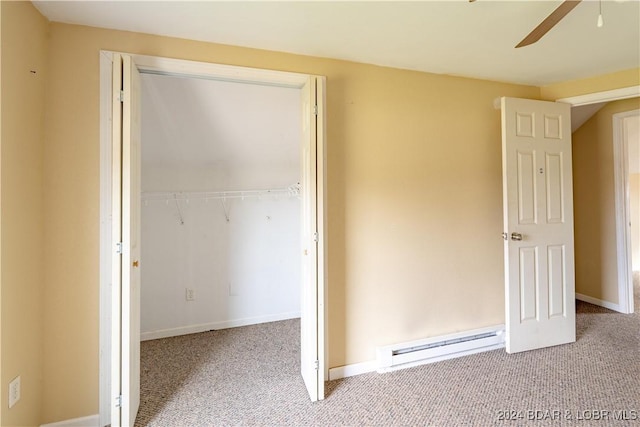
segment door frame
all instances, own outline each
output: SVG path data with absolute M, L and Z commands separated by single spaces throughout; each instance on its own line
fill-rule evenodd
M 631 230 L 629 226 L 631 220 L 630 213 L 629 184 L 629 166 L 628 145 L 625 137 L 624 126 L 625 118 L 639 116 L 640 109 L 613 114 L 613 149 L 616 220 L 617 265 L 618 275 L 618 306 L 616 310 L 622 313 L 629 314 L 634 313 L 634 301 L 631 235 Z
M 627 196 L 628 177 L 626 175 L 628 158 L 621 131 L 622 120 L 617 120 L 614 115 L 613 132 L 614 154 L 613 158 L 615 194 L 616 226 L 617 266 L 618 276 L 618 304 L 593 298 L 579 294 L 575 294 L 577 299 L 627 314 L 633 313 L 633 286 L 631 266 L 630 231 L 627 225 L 629 221 L 629 202 Z M 573 107 L 640 97 L 640 85 L 611 90 L 557 99 L 556 102 L 568 103 Z
M 112 81 L 112 56 L 115 52 L 131 56 L 138 69 L 147 73 L 170 75 L 253 84 L 274 85 L 296 88 L 301 88 L 310 77 L 322 77 L 306 74 L 167 58 L 101 50 L 100 55 L 100 233 L 100 252 L 99 305 L 100 309 L 99 342 L 99 426 L 110 425 L 111 405 L 111 302 L 112 294 L 111 271 L 113 250 L 111 243 L 112 210 L 111 191 L 112 165 L 112 109 L 111 105 Z M 316 192 L 318 247 L 317 267 L 318 297 L 317 308 L 319 344 L 319 370 L 323 373 L 324 381 L 328 380 L 328 323 L 327 308 L 328 278 L 327 253 L 328 249 L 326 219 L 327 210 L 326 179 L 326 89 L 322 83 L 322 90 L 317 95 L 318 110 L 317 141 L 317 194 Z

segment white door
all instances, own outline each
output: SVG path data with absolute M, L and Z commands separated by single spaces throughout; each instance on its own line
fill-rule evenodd
M 502 98 L 502 138 L 505 278 L 506 351 L 512 353 L 567 343 L 575 342 L 575 304 L 572 175 L 570 104 L 511 98 Z
M 302 243 L 301 342 L 301 372 L 311 400 L 316 401 L 324 398 L 324 377 L 321 372 L 320 366 L 319 319 L 321 312 L 318 308 L 319 297 L 318 278 L 318 245 L 319 235 L 318 231 L 317 176 L 317 134 L 318 130 L 316 86 L 317 80 L 314 76 L 310 78 L 301 90 L 303 112 L 302 117 L 302 145 L 301 149 L 302 163 L 302 177 L 301 181 L 302 203 L 301 233 Z
M 112 177 L 113 175 L 113 211 L 114 249 L 117 254 L 113 257 L 112 344 L 112 402 L 111 425 L 115 427 L 120 426 L 134 426 L 140 399 L 140 206 L 140 76 L 131 58 L 125 55 L 114 54 L 113 85 L 113 132 L 114 144 Z

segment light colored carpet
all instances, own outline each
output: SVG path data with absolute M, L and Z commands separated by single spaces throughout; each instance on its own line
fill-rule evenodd
M 423 425 L 447 426 L 594 425 L 640 425 L 640 316 L 620 314 L 577 301 L 577 343 L 511 355 L 498 350 L 385 374 L 370 373 L 327 383 L 327 400 L 315 403 L 310 402 L 299 374 L 299 322 L 294 320 L 142 342 L 142 384 L 141 405 L 136 426 L 209 426 L 242 425 L 295 426 Z M 625 410 L 627 417 L 639 420 L 616 421 L 612 412 Z M 599 416 L 597 411 L 611 411 L 606 420 L 575 420 Z M 547 420 L 535 420 L 535 411 L 551 411 Z M 506 411 L 513 411 L 518 420 L 499 420 Z M 640 287 L 634 303 L 640 310 Z

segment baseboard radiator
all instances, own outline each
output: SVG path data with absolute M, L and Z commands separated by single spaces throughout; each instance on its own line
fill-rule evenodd
M 377 347 L 377 371 L 381 373 L 463 356 L 496 349 L 504 348 L 504 325 L 490 327 L 474 330 L 395 345 L 381 347 Z

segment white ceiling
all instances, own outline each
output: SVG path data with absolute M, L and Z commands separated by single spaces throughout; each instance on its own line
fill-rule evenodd
M 143 167 L 165 167 L 183 169 L 198 167 L 216 168 L 225 172 L 235 169 L 260 167 L 266 165 L 273 168 L 297 169 L 299 162 L 299 138 L 301 130 L 300 90 L 290 88 L 158 75 L 143 74 L 141 79 L 142 93 L 142 157 Z
M 585 0 L 536 44 L 518 49 L 513 47 L 559 5 L 562 1 L 501 1 L 479 0 L 471 4 L 466 0 L 434 1 L 366 1 L 282 1 L 278 2 L 258 1 L 33 1 L 37 8 L 52 21 L 140 32 L 315 56 L 335 58 L 400 68 L 541 86 L 552 83 L 640 67 L 640 0 L 617 1 L 605 0 L 602 4 L 605 27 L 597 29 L 598 1 Z

